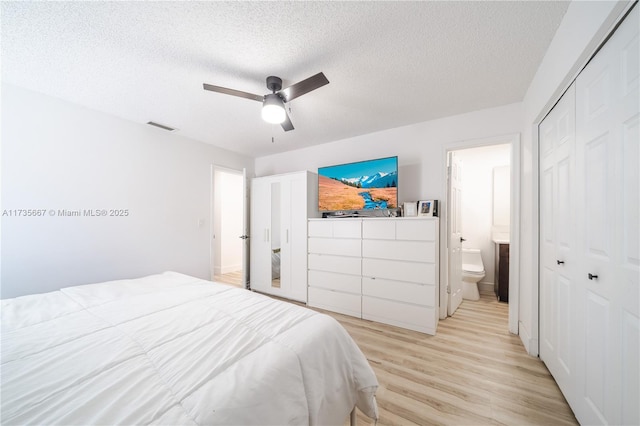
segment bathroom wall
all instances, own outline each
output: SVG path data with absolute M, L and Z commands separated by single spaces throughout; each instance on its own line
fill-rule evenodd
M 215 170 L 214 183 L 214 213 L 213 217 L 214 223 L 214 271 L 216 275 L 242 271 L 242 240 L 238 237 L 243 234 L 242 198 L 243 194 L 242 188 L 243 182 L 242 174 L 220 170 Z
M 510 144 L 488 146 L 473 148 L 456 151 L 456 155 L 462 162 L 462 235 L 466 240 L 462 246 L 466 248 L 480 248 L 485 270 L 485 276 L 479 284 L 480 291 L 488 291 L 492 292 L 495 278 L 495 248 L 492 237 L 493 217 L 494 168 L 510 165 Z

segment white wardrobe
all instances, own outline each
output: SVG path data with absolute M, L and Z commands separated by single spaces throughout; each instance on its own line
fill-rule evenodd
M 639 360 L 640 322 L 640 219 L 639 215 L 640 179 L 640 116 L 639 11 L 638 5 L 580 74 L 540 125 L 540 356 L 554 377 L 581 424 L 640 424 Z
M 307 222 L 308 218 L 317 216 L 317 174 L 306 171 L 264 177 L 254 178 L 251 183 L 250 257 L 250 286 L 253 290 L 303 302 L 307 302 Z

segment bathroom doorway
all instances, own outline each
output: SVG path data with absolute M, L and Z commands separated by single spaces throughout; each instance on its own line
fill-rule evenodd
M 498 284 L 506 287 L 508 292 L 511 288 L 510 279 L 500 281 L 500 277 L 518 276 L 517 261 L 513 271 L 505 270 L 504 261 L 505 252 L 503 246 L 503 255 L 502 272 L 500 268 L 500 244 L 511 244 L 518 240 L 517 226 L 518 218 L 514 207 L 519 203 L 519 199 L 514 199 L 519 183 L 519 164 L 516 164 L 516 170 L 512 171 L 513 158 L 519 158 L 519 135 L 509 135 L 502 137 L 457 143 L 446 148 L 445 154 L 447 169 L 445 211 L 441 220 L 445 222 L 442 229 L 446 234 L 447 246 L 443 249 L 442 254 L 445 260 L 442 265 L 445 286 L 441 290 L 441 303 L 450 308 L 451 289 L 457 289 L 456 285 L 450 281 L 458 276 L 451 262 L 460 262 L 463 256 L 459 253 L 455 255 L 455 250 L 476 249 L 480 254 L 483 276 L 477 280 L 477 287 L 481 298 L 491 298 L 497 301 L 500 294 Z M 515 302 L 509 305 L 509 330 L 517 334 L 517 283 L 514 282 L 516 290 L 510 294 Z M 452 183 L 449 166 L 452 156 L 456 158 L 460 166 L 458 187 L 452 193 Z M 462 244 L 457 247 L 450 238 L 455 230 L 459 234 L 458 239 Z M 455 228 L 450 214 L 457 208 L 459 214 Z M 512 256 L 506 251 L 506 265 L 510 264 L 509 258 L 517 256 L 517 246 Z M 468 287 L 471 274 L 467 273 L 467 282 L 462 284 Z M 463 299 L 463 303 L 475 303 L 469 299 Z M 508 299 L 503 297 L 501 303 L 507 303 Z M 479 271 L 474 271 L 477 279 Z M 451 194 L 458 192 L 456 198 Z M 450 316 L 456 312 L 448 312 Z

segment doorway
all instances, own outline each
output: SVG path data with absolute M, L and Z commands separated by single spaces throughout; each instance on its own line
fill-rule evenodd
M 475 284 L 482 298 L 490 297 L 498 300 L 496 282 L 507 286 L 508 300 L 503 297 L 502 302 L 509 300 L 509 331 L 517 335 L 518 322 L 519 228 L 519 151 L 520 137 L 516 134 L 492 138 L 460 142 L 447 146 L 444 153 L 446 168 L 444 211 L 441 218 L 444 246 L 441 252 L 442 261 L 441 274 L 440 318 L 455 314 L 449 299 L 463 287 L 470 287 L 469 283 L 458 282 L 462 276 L 462 259 L 461 250 L 476 249 L 480 254 L 485 275 Z M 507 242 L 511 250 L 506 255 L 506 261 L 509 266 L 505 277 L 505 271 L 500 269 L 500 244 Z M 460 182 L 453 182 L 449 168 L 452 156 L 458 160 Z M 463 244 L 453 244 L 453 236 Z
M 246 278 L 246 251 L 244 247 L 247 241 L 245 219 L 246 212 L 245 199 L 245 180 L 243 171 L 235 170 L 214 166 L 212 176 L 213 198 L 212 231 L 212 274 L 213 280 L 240 287 L 245 286 Z

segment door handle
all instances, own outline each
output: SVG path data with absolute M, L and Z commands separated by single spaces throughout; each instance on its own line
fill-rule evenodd
M 598 279 L 598 275 L 595 275 L 591 273 L 588 273 L 588 276 L 589 280 Z
M 565 261 L 563 261 L 557 260 L 557 264 L 560 265 L 565 263 Z
M 240 236 L 239 237 L 239 238 L 245 240 L 249 238 L 249 236 L 247 235 L 242 235 Z
M 460 241 L 461 243 L 465 241 L 467 240 L 462 237 L 460 237 Z

